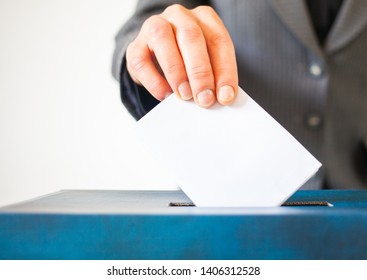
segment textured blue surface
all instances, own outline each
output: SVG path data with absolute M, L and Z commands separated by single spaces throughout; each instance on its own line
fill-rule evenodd
M 242 214 L 215 213 L 211 214 L 196 212 L 184 214 L 154 214 L 154 207 L 149 207 L 149 213 L 73 213 L 47 213 L 47 211 L 35 213 L 31 211 L 17 212 L 15 207 L 10 207 L 0 210 L 0 259 L 367 259 L 367 191 L 299 191 L 289 201 L 327 200 L 336 207 L 285 207 L 253 210 Z

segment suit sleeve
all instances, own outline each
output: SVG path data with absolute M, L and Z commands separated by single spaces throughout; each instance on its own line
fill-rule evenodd
M 153 15 L 163 12 L 166 7 L 173 4 L 180 4 L 190 9 L 194 8 L 200 5 L 208 5 L 209 1 L 192 0 L 188 1 L 158 0 L 139 0 L 137 6 L 136 11 L 121 29 L 115 38 L 116 46 L 113 57 L 112 71 L 114 78 L 120 82 L 120 90 L 122 102 L 132 116 L 137 120 L 141 118 L 160 102 L 153 97 L 152 97 L 145 88 L 134 83 L 129 74 L 126 68 L 126 60 L 125 56 L 126 50 L 130 42 L 132 42 L 138 34 L 142 25 L 146 19 Z

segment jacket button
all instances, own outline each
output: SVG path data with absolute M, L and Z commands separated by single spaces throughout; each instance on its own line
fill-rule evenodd
M 323 71 L 322 67 L 317 63 L 312 63 L 309 68 L 310 74 L 315 77 L 320 77 L 322 75 Z
M 316 129 L 320 127 L 321 127 L 323 120 L 322 121 L 322 116 L 318 113 L 312 112 L 314 113 L 311 113 L 307 114 L 306 119 L 305 117 L 305 122 L 307 127 L 312 129 Z

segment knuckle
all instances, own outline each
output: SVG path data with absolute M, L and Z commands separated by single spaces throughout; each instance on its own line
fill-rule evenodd
M 147 35 L 150 39 L 155 40 L 160 39 L 166 37 L 171 28 L 169 23 L 164 19 L 160 16 L 154 15 L 146 20 L 143 27 L 146 31 Z
M 198 80 L 200 81 L 202 80 L 207 81 L 211 78 L 212 74 L 212 72 L 210 68 L 204 65 L 198 65 L 193 67 L 192 66 L 190 73 L 189 72 L 189 77 L 194 80 Z
M 220 65 L 216 67 L 216 72 L 217 72 L 221 75 L 225 77 L 229 76 L 226 74 L 229 73 L 233 68 L 233 66 L 229 64 L 221 63 Z M 228 78 L 231 79 L 230 75 Z M 233 72 L 232 70 L 231 72 Z
M 216 32 L 209 36 L 208 40 L 210 43 L 211 44 L 216 45 L 220 45 L 231 46 L 232 44 L 232 42 L 229 36 L 229 35 L 224 32 Z
M 171 74 L 182 73 L 184 70 L 182 64 L 178 62 L 170 62 L 167 64 L 167 68 L 164 70 L 168 71 L 166 72 Z
M 215 11 L 212 7 L 208 6 L 201 5 L 203 6 L 199 6 L 193 9 L 196 13 L 206 15 L 215 16 L 217 15 Z
M 139 72 L 147 65 L 146 57 L 142 55 L 136 54 L 131 54 L 131 56 L 128 56 L 128 51 L 127 54 L 127 60 L 130 66 L 130 67 L 133 71 L 138 73 Z
M 169 6 L 165 9 L 164 13 L 173 14 L 185 12 L 188 10 L 183 6 L 179 4 L 174 4 Z
M 164 86 L 162 86 L 161 82 L 157 79 L 152 79 L 148 85 L 146 86 L 150 93 L 154 96 L 160 100 L 164 99 L 165 95 L 166 95 L 166 91 Z
M 177 30 L 178 36 L 180 36 L 183 40 L 191 42 L 192 41 L 197 41 L 202 36 L 202 32 L 200 26 L 197 24 L 188 24 L 181 27 Z

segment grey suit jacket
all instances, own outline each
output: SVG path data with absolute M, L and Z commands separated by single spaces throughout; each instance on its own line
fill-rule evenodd
M 209 4 L 217 11 L 230 33 L 235 46 L 239 72 L 240 86 L 262 106 L 323 163 L 323 169 L 305 188 L 321 188 L 321 178 L 325 178 L 331 188 L 367 188 L 367 12 L 367 1 L 345 0 L 341 8 L 323 47 L 319 45 L 306 7 L 303 1 L 287 0 L 226 0 L 212 0 Z M 162 12 L 167 5 L 178 3 L 190 8 L 207 3 L 206 1 L 170 1 L 147 0 L 139 1 L 136 12 L 116 37 L 117 46 L 115 51 L 113 69 L 114 76 L 118 79 L 122 60 L 128 45 L 136 36 L 144 20 L 151 15 Z

